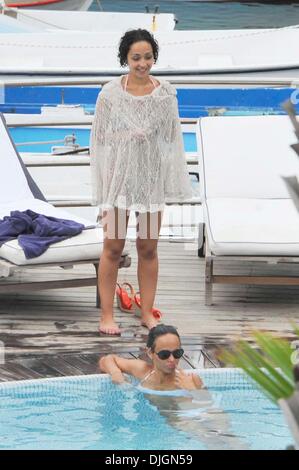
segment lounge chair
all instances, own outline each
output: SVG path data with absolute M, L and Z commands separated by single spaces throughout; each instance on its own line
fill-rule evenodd
M 201 196 L 204 214 L 206 255 L 205 267 L 206 271 L 205 296 L 206 305 L 212 305 L 212 289 L 214 283 L 281 285 L 299 285 L 299 278 L 287 276 L 263 276 L 215 275 L 213 268 L 215 262 L 226 259 L 229 265 L 236 261 L 254 261 L 267 264 L 290 263 L 299 263 L 299 215 L 281 176 L 297 175 L 299 171 L 298 159 L 290 146 L 296 139 L 291 125 L 287 116 L 259 116 L 257 117 L 216 117 L 202 118 L 198 124 L 197 134 L 200 162 Z
M 40 256 L 30 259 L 26 259 L 23 251 L 16 240 L 6 242 L 0 248 L 0 293 L 27 290 L 97 285 L 97 277 L 62 280 L 50 280 L 34 282 L 23 282 L 18 278 L 13 274 L 19 272 L 21 267 L 32 268 L 52 266 L 60 266 L 64 268 L 69 268 L 78 264 L 94 264 L 97 274 L 100 254 L 102 248 L 103 234 L 101 229 L 94 226 L 86 229 L 80 234 L 52 245 Z M 80 222 L 86 227 L 90 226 L 90 222 L 53 206 L 47 202 L 23 163 L 11 139 L 3 117 L 0 113 L 0 140 L 1 144 L 0 155 L 0 219 L 9 215 L 12 210 L 25 210 L 30 209 L 38 213 L 59 218 L 70 219 Z M 120 267 L 130 267 L 130 260 L 128 253 L 124 251 L 120 263 Z M 97 303 L 99 306 L 99 298 L 97 294 Z

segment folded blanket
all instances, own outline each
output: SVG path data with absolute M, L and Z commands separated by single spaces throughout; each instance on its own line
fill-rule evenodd
M 25 211 L 12 211 L 9 216 L 5 216 L 0 222 L 0 246 L 6 242 L 13 239 L 18 239 L 18 243 L 22 248 L 27 259 L 37 257 L 44 253 L 50 245 L 66 239 L 81 233 L 85 226 L 74 221 L 56 218 L 36 213 L 30 210 Z

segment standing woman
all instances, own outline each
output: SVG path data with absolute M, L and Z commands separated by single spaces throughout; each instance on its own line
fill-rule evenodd
M 93 196 L 94 204 L 99 205 L 104 232 L 104 244 L 99 267 L 99 291 L 101 302 L 101 315 L 99 332 L 114 335 L 120 334 L 120 330 L 113 318 L 113 304 L 120 258 L 124 247 L 130 211 L 135 211 L 137 219 L 137 232 L 136 245 L 138 256 L 138 276 L 141 310 L 141 324 L 150 329 L 158 323 L 153 314 L 153 307 L 157 284 L 158 272 L 157 247 L 164 205 L 168 201 L 180 202 L 193 197 L 185 157 L 175 88 L 165 80 L 157 80 L 149 74 L 158 57 L 158 44 L 150 32 L 142 29 L 127 31 L 120 40 L 118 57 L 121 66 L 128 66 L 129 73 L 116 78 L 104 85 L 97 100 L 90 145 Z

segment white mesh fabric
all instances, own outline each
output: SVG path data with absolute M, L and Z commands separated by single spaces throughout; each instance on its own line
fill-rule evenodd
M 156 87 L 151 94 L 143 96 L 134 96 L 124 90 L 121 81 L 122 77 L 118 77 L 104 86 L 97 100 L 95 114 L 91 134 L 90 150 L 93 194 L 93 203 L 99 206 L 102 210 L 115 207 L 143 212 L 155 212 L 163 209 L 165 202 L 172 201 L 180 202 L 192 198 L 192 191 L 188 173 L 178 112 L 178 108 L 175 88 L 166 81 L 160 79 L 160 86 Z

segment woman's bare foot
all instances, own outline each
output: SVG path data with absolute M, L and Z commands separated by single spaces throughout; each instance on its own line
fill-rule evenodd
M 99 332 L 103 334 L 110 335 L 119 335 L 121 334 L 121 330 L 120 329 L 113 319 L 114 318 L 102 318 L 99 325 Z
M 148 313 L 150 314 L 142 314 L 141 319 L 141 325 L 144 326 L 150 330 L 152 328 L 158 325 L 159 321 L 151 314 L 153 313 Z

